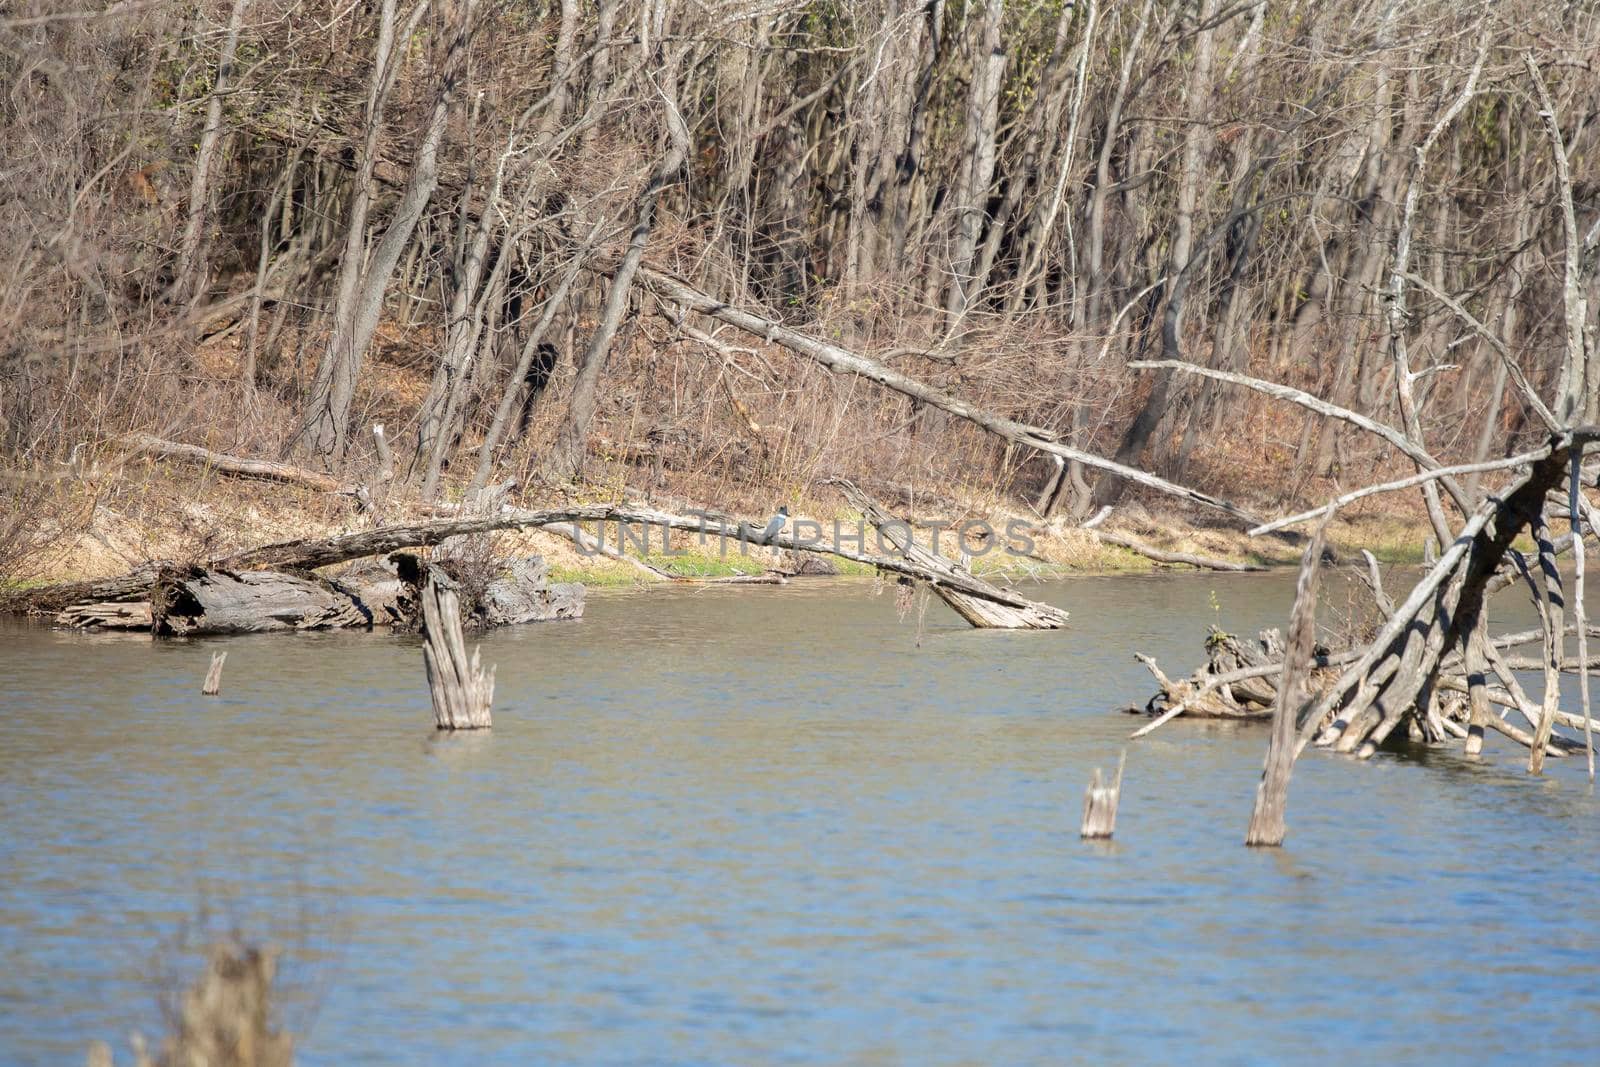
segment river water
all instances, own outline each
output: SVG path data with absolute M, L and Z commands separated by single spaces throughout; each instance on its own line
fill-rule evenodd
M 1078 840 L 1083 787 L 1095 765 L 1111 768 L 1136 719 L 1111 711 L 1153 689 L 1133 650 L 1153 653 L 1175 674 L 1196 664 L 1206 622 L 1247 633 L 1286 620 L 1292 577 L 1170 575 L 1064 580 L 1040 594 L 1074 612 L 1071 629 L 1053 633 L 972 632 L 938 603 L 900 620 L 893 597 L 858 581 L 593 596 L 585 620 L 499 631 L 483 643 L 499 674 L 491 734 L 435 738 L 415 640 L 375 634 L 276 635 L 195 643 L 67 634 L 9 623 L 0 636 L 0 1064 L 80 1064 L 87 1041 L 160 1031 L 159 997 L 193 961 L 184 948 L 235 926 L 283 948 L 284 1015 L 304 1064 L 1005 1064 L 1077 1062 L 1448 1061 L 1507 1059 L 1594 1063 L 1600 1033 L 1600 804 L 1578 760 L 1554 760 L 1542 781 L 1523 774 L 1524 753 L 1491 733 L 1484 760 L 1422 749 L 1361 762 L 1313 751 L 1294 771 L 1286 848 L 1252 852 L 1241 845 L 1266 740 L 1265 729 L 1178 721 L 1131 747 L 1115 843 Z M 229 650 L 222 697 L 197 695 L 212 650 Z

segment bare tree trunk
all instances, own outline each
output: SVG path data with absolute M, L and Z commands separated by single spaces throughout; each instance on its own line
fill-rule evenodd
M 689 148 L 689 133 L 678 107 L 675 79 L 681 52 L 669 61 L 662 89 L 668 135 L 665 153 L 640 198 L 639 216 L 623 258 L 613 276 L 601 317 L 578 368 L 567 412 L 547 467 L 547 474 L 557 481 L 572 481 L 580 477 L 587 449 L 589 429 L 597 404 L 598 381 L 614 337 L 624 315 L 632 285 L 651 232 L 661 190 L 676 178 L 686 161 Z
M 1201 26 L 1196 36 L 1194 58 L 1186 93 L 1187 122 L 1177 194 L 1177 203 L 1168 271 L 1169 304 L 1176 295 L 1176 320 L 1165 330 L 1181 341 L 1183 328 L 1182 296 L 1175 294 L 1177 279 L 1190 265 L 1194 241 L 1195 218 L 1203 176 L 1204 155 L 1210 139 L 1208 117 L 1212 88 L 1211 71 L 1215 50 L 1215 23 L 1220 0 L 1203 0 L 1198 16 Z M 1125 434 L 1114 457 L 1119 463 L 1136 464 L 1166 413 L 1172 379 L 1171 372 L 1162 372 Z M 1123 488 L 1118 480 L 1102 478 L 1096 488 L 1094 503 L 1098 506 L 1114 503 Z M 1177 353 L 1168 351 L 1168 358 L 1174 358 Z
M 438 183 L 438 153 L 464 66 L 479 0 L 463 0 L 441 67 L 440 82 L 429 120 L 416 151 L 413 166 L 402 197 L 363 270 L 360 255 L 366 244 L 364 220 L 370 197 L 358 189 L 356 196 L 362 208 L 359 217 L 353 210 L 342 271 L 360 271 L 354 278 L 341 273 L 340 302 L 336 305 L 333 336 L 319 364 L 299 437 L 316 454 L 328 459 L 342 458 L 348 445 L 349 411 L 364 358 L 381 317 L 389 281 Z M 393 0 L 386 0 L 384 12 L 392 26 Z M 369 130 L 369 145 L 376 142 L 376 130 Z M 386 56 L 392 45 L 392 38 L 381 50 Z M 363 159 L 363 166 L 370 175 L 371 161 Z
M 213 197 L 212 172 L 222 140 L 222 117 L 224 97 L 230 86 L 240 33 L 250 0 L 235 0 L 227 27 L 195 160 L 189 194 L 189 216 L 182 238 L 171 291 L 175 299 L 192 305 L 200 299 L 205 287 L 205 273 L 199 266 L 204 235 Z
M 966 112 L 965 163 L 961 166 L 955 195 L 956 232 L 945 306 L 948 329 L 964 316 L 973 294 L 972 265 L 994 175 L 996 155 L 996 133 L 1001 85 L 1007 60 L 1000 37 L 1004 0 L 988 0 L 973 49 L 973 73 Z
M 1283 665 L 1279 680 L 1272 728 L 1265 763 L 1245 841 L 1248 846 L 1281 846 L 1286 834 L 1287 791 L 1297 750 L 1298 718 L 1310 697 L 1309 674 L 1314 662 L 1316 635 L 1315 616 L 1320 565 L 1325 541 L 1326 520 L 1308 545 L 1302 558 Z

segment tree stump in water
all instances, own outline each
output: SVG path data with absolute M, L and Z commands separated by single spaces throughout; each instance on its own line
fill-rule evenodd
M 220 693 L 223 666 L 227 653 L 226 651 L 213 654 L 209 668 L 202 687 L 202 695 L 212 696 Z
M 1125 748 L 1119 758 L 1115 780 L 1108 787 L 1101 784 L 1101 770 L 1097 767 L 1086 790 L 1080 837 L 1104 839 L 1113 837 L 1126 755 Z
M 465 651 L 459 596 L 454 582 L 436 568 L 431 567 L 422 593 L 424 661 L 437 728 L 442 730 L 485 729 L 490 727 L 495 669 L 492 665 L 486 673 L 481 665 L 479 648 L 475 648 L 469 661 Z

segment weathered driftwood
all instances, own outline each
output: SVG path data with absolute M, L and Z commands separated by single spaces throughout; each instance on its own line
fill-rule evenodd
M 1081 837 L 1091 839 L 1111 838 L 1114 832 L 1126 757 L 1126 748 L 1120 755 L 1115 779 L 1108 785 L 1102 785 L 1102 771 L 1096 767 L 1085 793 L 1084 808 L 1080 831 Z
M 1419 695 L 1434 686 L 1446 650 L 1463 646 L 1483 609 L 1486 587 L 1516 537 L 1538 519 L 1544 493 L 1563 478 L 1570 455 L 1564 441 L 1503 493 L 1482 503 L 1451 545 L 1380 630 L 1363 655 L 1350 665 L 1325 694 L 1299 713 L 1297 751 L 1317 735 L 1319 743 L 1369 756 L 1407 716 L 1415 713 Z
M 227 653 L 223 651 L 214 653 L 201 690 L 202 695 L 220 695 L 222 680 L 222 673 Z
M 310 630 L 371 626 L 374 620 L 373 609 L 362 600 L 358 591 L 332 581 L 274 571 L 239 572 L 195 567 L 173 567 L 160 572 L 153 587 L 150 600 L 153 632 L 163 636 L 223 635 L 283 630 Z
M 841 479 L 834 482 L 848 502 L 857 509 L 902 556 L 931 574 L 959 579 L 965 587 L 978 586 L 987 587 L 990 596 L 978 596 L 964 588 L 955 588 L 937 581 L 930 582 L 933 591 L 964 619 L 977 628 L 1054 629 L 1066 625 L 1069 613 L 1051 605 L 1026 601 L 1016 602 L 1019 598 L 1006 602 L 999 598 L 1000 590 L 977 578 L 962 564 L 947 559 L 915 543 L 909 524 L 894 517 L 850 482 Z
M 55 624 L 66 628 L 81 629 L 148 631 L 152 624 L 150 604 L 148 600 L 126 601 L 93 602 L 69 605 L 56 615 Z
M 1206 637 L 1207 662 L 1187 679 L 1170 679 L 1152 658 L 1136 652 L 1134 656 L 1150 670 L 1160 688 L 1143 707 L 1134 706 L 1128 711 L 1156 715 L 1157 719 L 1135 731 L 1130 739 L 1141 738 L 1180 715 L 1206 719 L 1265 720 L 1271 717 L 1276 694 L 1276 679 L 1281 671 L 1282 646 L 1276 630 L 1263 631 L 1255 644 L 1211 626 Z M 1317 666 L 1324 667 L 1339 660 L 1318 647 Z
M 465 651 L 460 602 L 456 583 L 437 568 L 429 568 L 422 594 L 424 664 L 437 728 L 441 730 L 487 729 L 491 726 L 491 711 L 495 680 L 495 666 L 483 670 L 478 647 L 468 659 Z

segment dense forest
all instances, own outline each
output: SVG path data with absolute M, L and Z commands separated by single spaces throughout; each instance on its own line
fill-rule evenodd
M 379 464 L 373 424 L 386 426 L 396 483 L 426 502 L 509 480 L 531 493 L 670 481 L 701 500 L 796 494 L 829 475 L 1001 489 L 1045 514 L 1084 516 L 1129 488 L 1126 479 L 1019 444 L 938 401 L 946 396 L 1070 446 L 1205 491 L 1285 506 L 1405 460 L 1380 438 L 1171 361 L 1293 386 L 1404 431 L 1443 462 L 1507 456 L 1546 432 L 1529 397 L 1569 395 L 1593 409 L 1600 138 L 1600 10 L 1590 3 L 1304 0 L 518 0 L 123 0 L 102 8 L 59 0 L 11 0 L 0 14 L 0 187 L 0 462 L 25 486 L 109 462 L 134 432 L 362 479 Z M 847 370 L 858 355 L 916 389 L 886 389 Z

